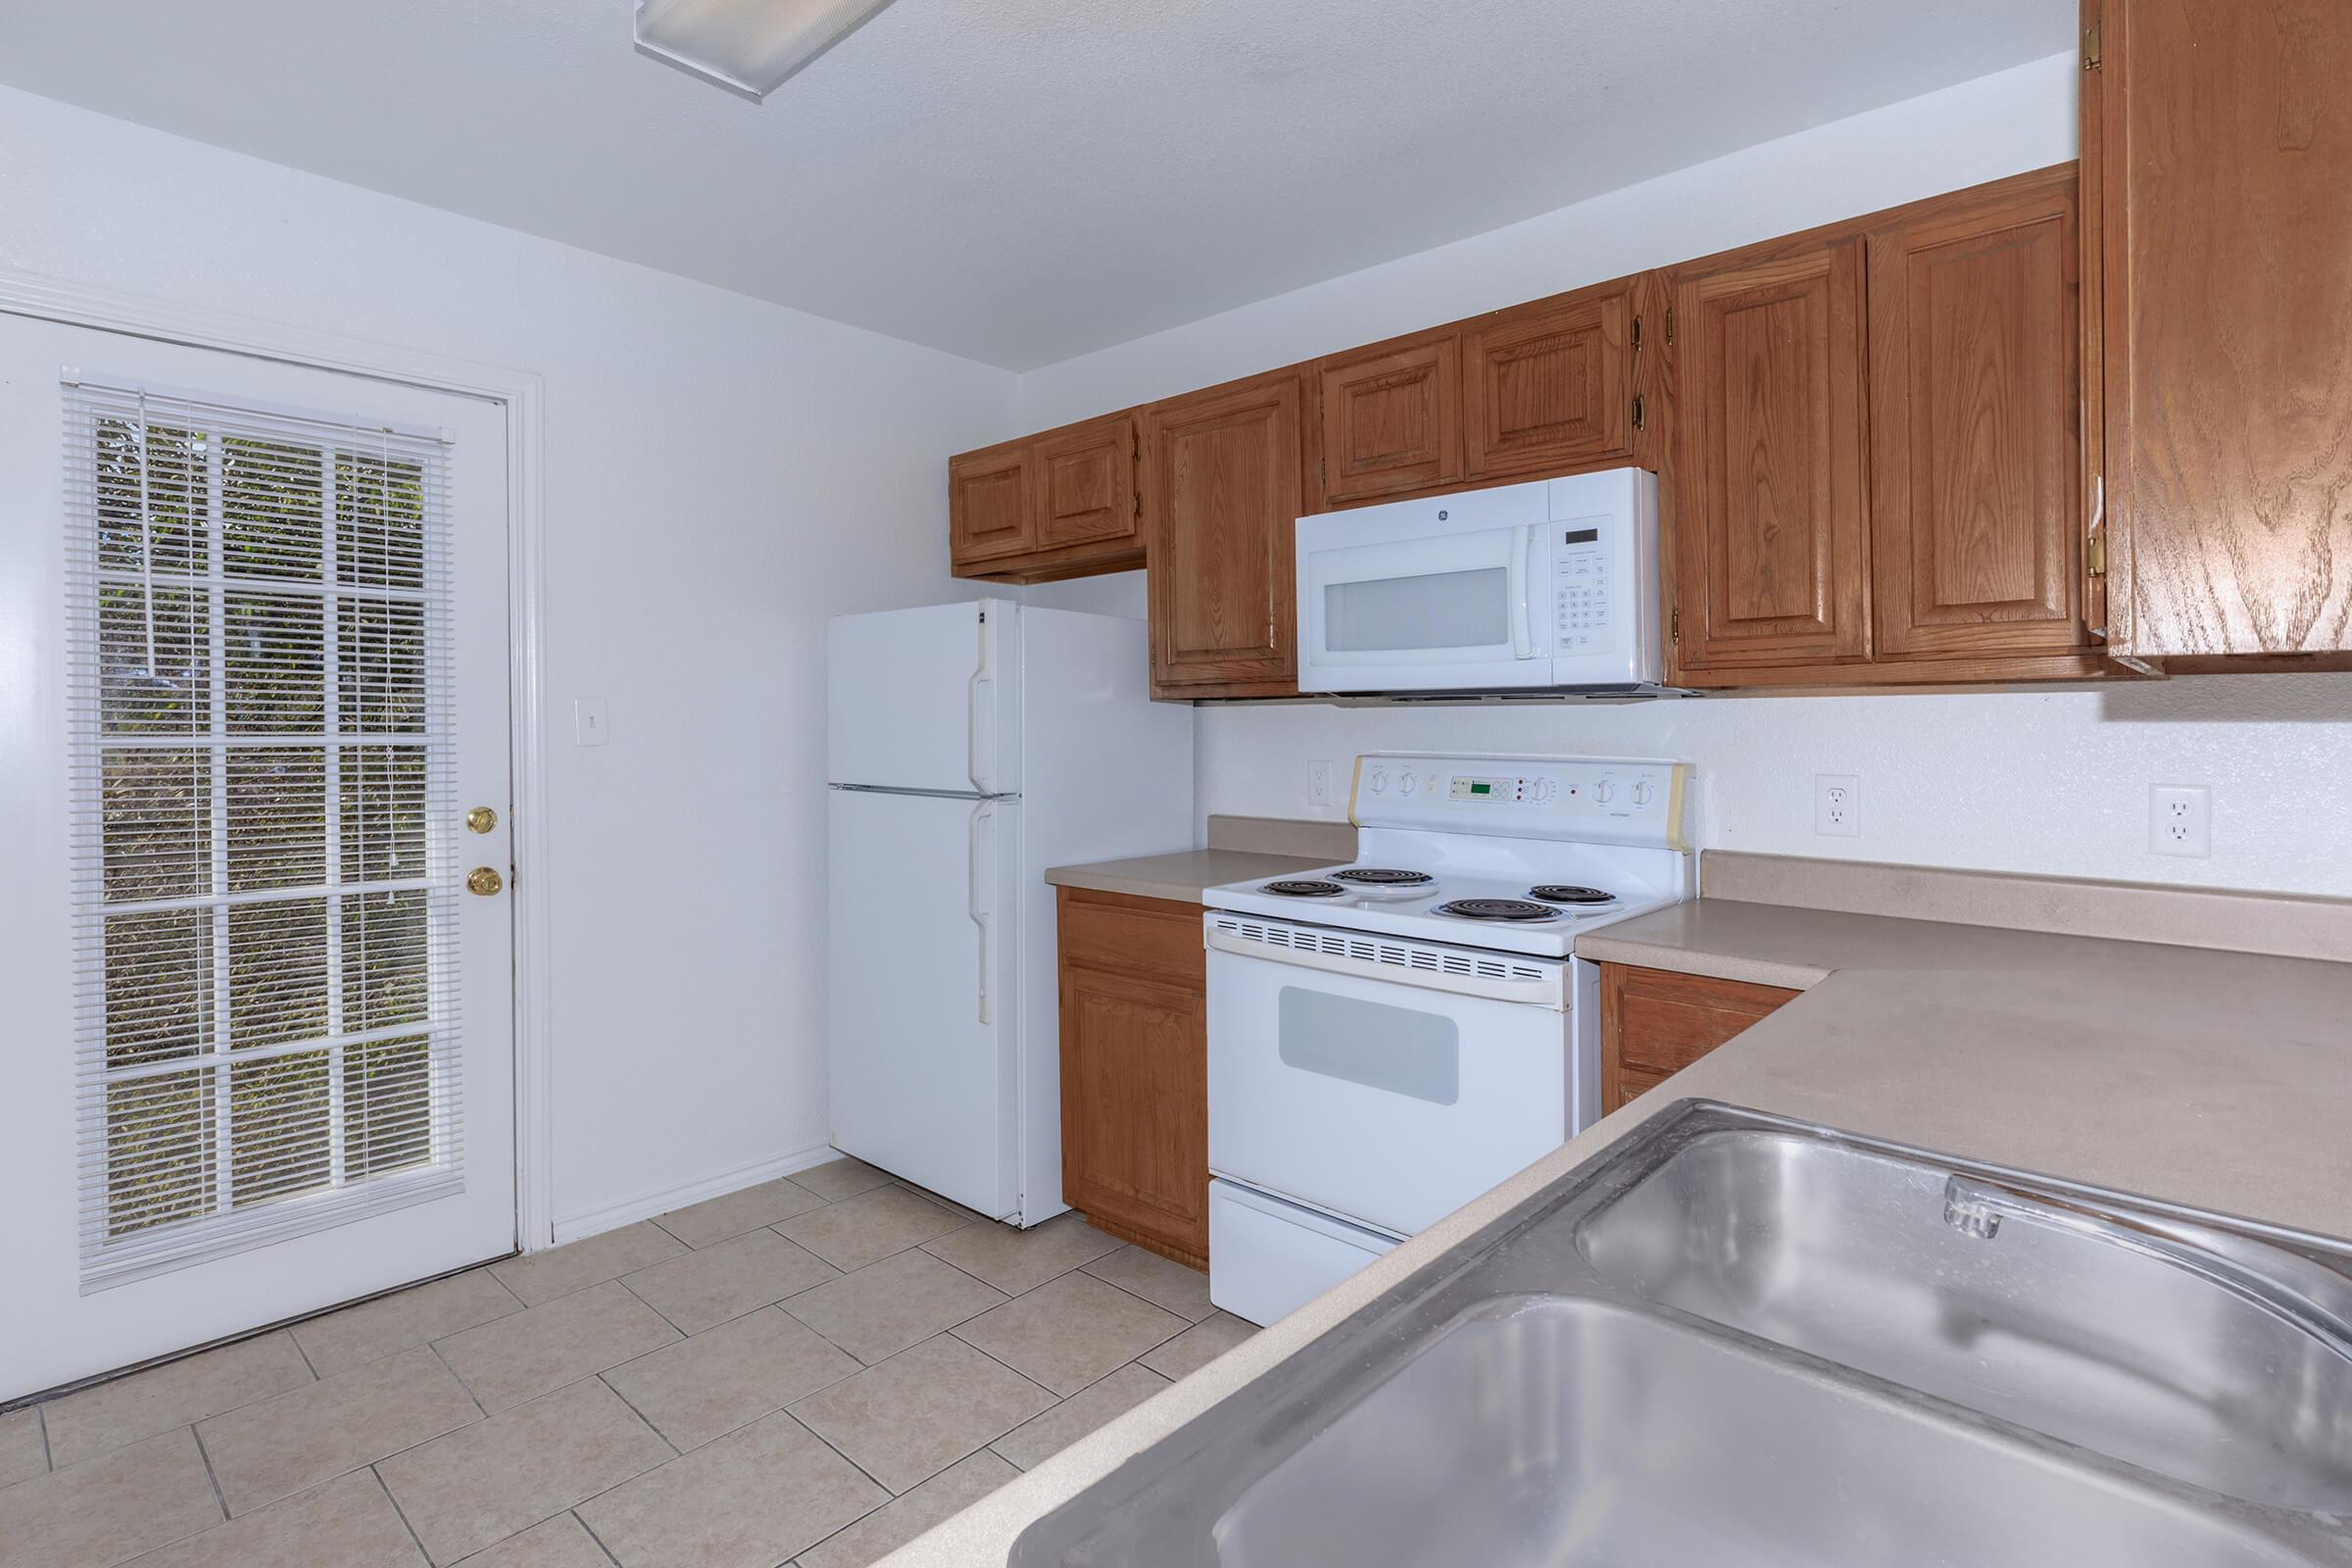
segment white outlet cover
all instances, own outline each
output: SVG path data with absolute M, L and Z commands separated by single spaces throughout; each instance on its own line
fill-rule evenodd
M 1816 774 L 1815 780 L 1816 834 L 1827 836 L 1860 836 L 1859 775 Z
M 1334 764 L 1327 760 L 1310 761 L 1308 795 L 1310 805 L 1329 805 L 1333 803 L 1334 787 Z
M 608 700 L 602 697 L 583 697 L 574 700 L 575 745 L 581 747 L 601 747 L 609 744 L 609 722 Z
M 2181 858 L 2209 858 L 2211 854 L 2211 790 L 2207 786 L 2152 785 L 2150 793 L 2149 825 L 2149 847 L 2152 854 Z

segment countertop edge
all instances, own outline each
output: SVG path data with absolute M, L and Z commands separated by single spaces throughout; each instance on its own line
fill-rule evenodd
M 1605 929 L 1577 937 L 1574 948 L 1577 956 L 1596 961 L 1800 991 L 1812 989 L 1836 971 L 1826 967 L 1762 959 L 1702 951 L 1684 946 L 1612 937 Z

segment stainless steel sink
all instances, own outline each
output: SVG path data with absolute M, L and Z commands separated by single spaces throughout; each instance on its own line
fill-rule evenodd
M 2054 1563 L 2269 1565 L 2352 1563 L 2352 1255 L 2327 1244 L 1694 1102 L 1661 1115 L 1598 1164 L 1500 1219 L 1434 1265 L 1032 1526 L 1014 1546 L 1015 1565 L 1421 1565 Z

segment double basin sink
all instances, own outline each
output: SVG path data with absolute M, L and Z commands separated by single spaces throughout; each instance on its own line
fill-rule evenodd
M 1604 1158 L 1504 1216 L 1269 1372 L 1032 1525 L 1014 1545 L 1013 1568 L 1522 1565 L 2173 1564 L 2219 1568 L 2352 1563 L 2352 1253 L 2307 1239 L 1694 1101 L 1657 1116 Z

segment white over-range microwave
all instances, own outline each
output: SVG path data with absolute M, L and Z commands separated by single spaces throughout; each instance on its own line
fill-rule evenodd
M 1655 475 L 1625 467 L 1301 517 L 1296 526 L 1299 689 L 1308 693 L 1408 693 L 1641 695 L 1659 691 L 1662 671 Z

